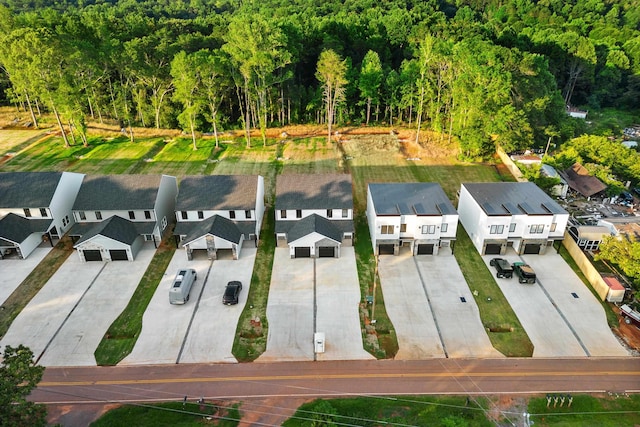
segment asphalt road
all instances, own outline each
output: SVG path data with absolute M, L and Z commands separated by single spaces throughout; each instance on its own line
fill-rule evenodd
M 230 364 L 195 364 L 105 367 L 51 367 L 46 370 L 43 379 L 31 396 L 32 400 L 43 403 L 68 404 L 98 402 L 141 402 L 192 399 L 202 397 L 209 399 L 227 399 L 274 396 L 307 397 L 323 396 L 449 394 L 475 395 L 482 394 L 508 394 L 602 392 L 606 391 L 635 393 L 640 392 L 640 360 L 636 358 L 592 358 L 536 359 L 436 359 L 417 361 L 345 361 Z

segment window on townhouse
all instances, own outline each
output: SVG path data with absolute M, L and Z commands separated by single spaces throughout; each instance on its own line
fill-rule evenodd
M 48 217 L 46 208 L 41 208 L 39 209 L 40 211 L 40 215 L 43 217 Z
M 29 218 L 30 216 L 31 218 L 31 212 L 29 208 L 24 208 L 24 213 L 25 217 Z
M 327 209 L 326 214 L 327 218 L 332 218 L 333 216 L 333 210 L 331 209 Z
M 550 232 L 555 232 L 557 227 L 557 223 L 552 223 L 550 227 Z
M 503 234 L 504 230 L 504 225 L 491 225 L 490 228 L 490 234 Z
M 381 234 L 393 234 L 394 232 L 394 226 L 392 225 L 382 225 L 381 228 Z
M 542 234 L 544 230 L 544 225 L 542 224 L 538 224 L 536 225 L 531 225 L 530 229 L 530 233 L 533 234 Z
M 406 232 L 406 222 L 405 224 L 401 224 L 400 228 L 400 232 Z
M 198 218 L 199 219 L 204 219 L 204 215 L 203 211 L 199 211 L 197 212 Z
M 148 210 L 143 211 L 145 212 L 145 219 L 151 219 L 151 212 Z
M 95 216 L 97 220 L 101 220 L 103 219 L 102 215 L 100 211 L 96 211 L 95 214 Z
M 441 226 L 441 232 L 444 233 L 448 231 L 448 223 L 443 223 Z
M 78 212 L 80 220 L 86 220 L 86 213 L 84 211 L 80 211 Z
M 423 225 L 422 228 L 422 234 L 435 234 L 436 228 L 436 226 L 434 225 Z
M 516 223 L 511 223 L 509 227 L 509 232 L 511 233 L 515 232 L 516 228 Z
M 133 211 L 128 211 L 129 219 L 134 220 L 135 218 L 135 212 Z
M 186 211 L 181 211 L 181 217 L 183 220 L 187 220 L 188 218 L 188 212 Z
M 236 214 L 235 211 L 229 211 L 229 217 L 230 219 L 234 219 L 236 218 Z
M 245 210 L 245 217 L 246 219 L 250 219 L 252 218 L 251 211 L 252 210 Z
M 161 222 L 162 226 L 163 231 L 167 226 L 168 224 L 167 220 L 167 217 L 165 217 L 167 216 L 163 217 Z
M 302 211 L 300 210 L 296 210 L 296 218 L 302 218 Z
M 342 209 L 342 218 L 348 218 L 349 214 L 348 209 Z
M 281 209 L 280 214 L 281 219 L 286 219 L 287 217 L 287 212 L 286 210 L 282 210 Z

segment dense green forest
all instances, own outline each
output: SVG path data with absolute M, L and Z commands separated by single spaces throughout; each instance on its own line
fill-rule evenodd
M 192 134 L 231 128 L 260 128 L 263 132 L 267 127 L 301 123 L 372 124 L 400 125 L 437 131 L 445 138 L 458 137 L 463 157 L 476 158 L 492 153 L 497 142 L 508 151 L 544 145 L 551 136 L 560 142 L 580 134 L 580 123 L 566 115 L 567 104 L 589 108 L 637 108 L 640 97 L 640 10 L 636 0 L 457 0 L 453 1 L 291 0 L 152 0 L 76 0 L 45 1 L 0 0 L 0 104 L 13 104 L 31 112 L 34 123 L 43 108 L 55 115 L 59 126 L 78 135 L 86 144 L 86 121 L 116 121 L 120 126 L 179 127 Z

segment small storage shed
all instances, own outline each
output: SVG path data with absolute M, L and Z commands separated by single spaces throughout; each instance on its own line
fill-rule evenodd
M 607 285 L 609 289 L 607 294 L 606 301 L 615 303 L 619 303 L 623 301 L 625 293 L 625 289 L 623 285 L 619 281 L 616 277 L 610 276 L 603 276 L 603 280 Z

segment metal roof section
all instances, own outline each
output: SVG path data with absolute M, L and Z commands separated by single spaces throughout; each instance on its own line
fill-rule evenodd
M 8 172 L 4 173 L 0 173 L 0 208 L 29 208 L 48 207 L 54 195 L 62 175 L 62 172 Z
M 275 210 L 293 209 L 353 209 L 352 178 L 347 174 L 285 174 L 277 176 Z
M 566 214 L 569 213 L 535 184 L 530 182 L 501 182 L 499 183 L 463 183 L 462 185 L 488 216 L 534 215 L 543 215 Z
M 457 212 L 438 183 L 370 183 L 369 190 L 372 198 L 375 211 L 377 215 L 384 216 L 412 215 L 425 216 L 456 215 Z
M 250 210 L 255 209 L 258 180 L 259 175 L 208 175 L 206 176 L 186 176 L 181 179 L 179 185 L 179 191 L 176 204 L 176 210 L 180 211 L 209 210 Z

